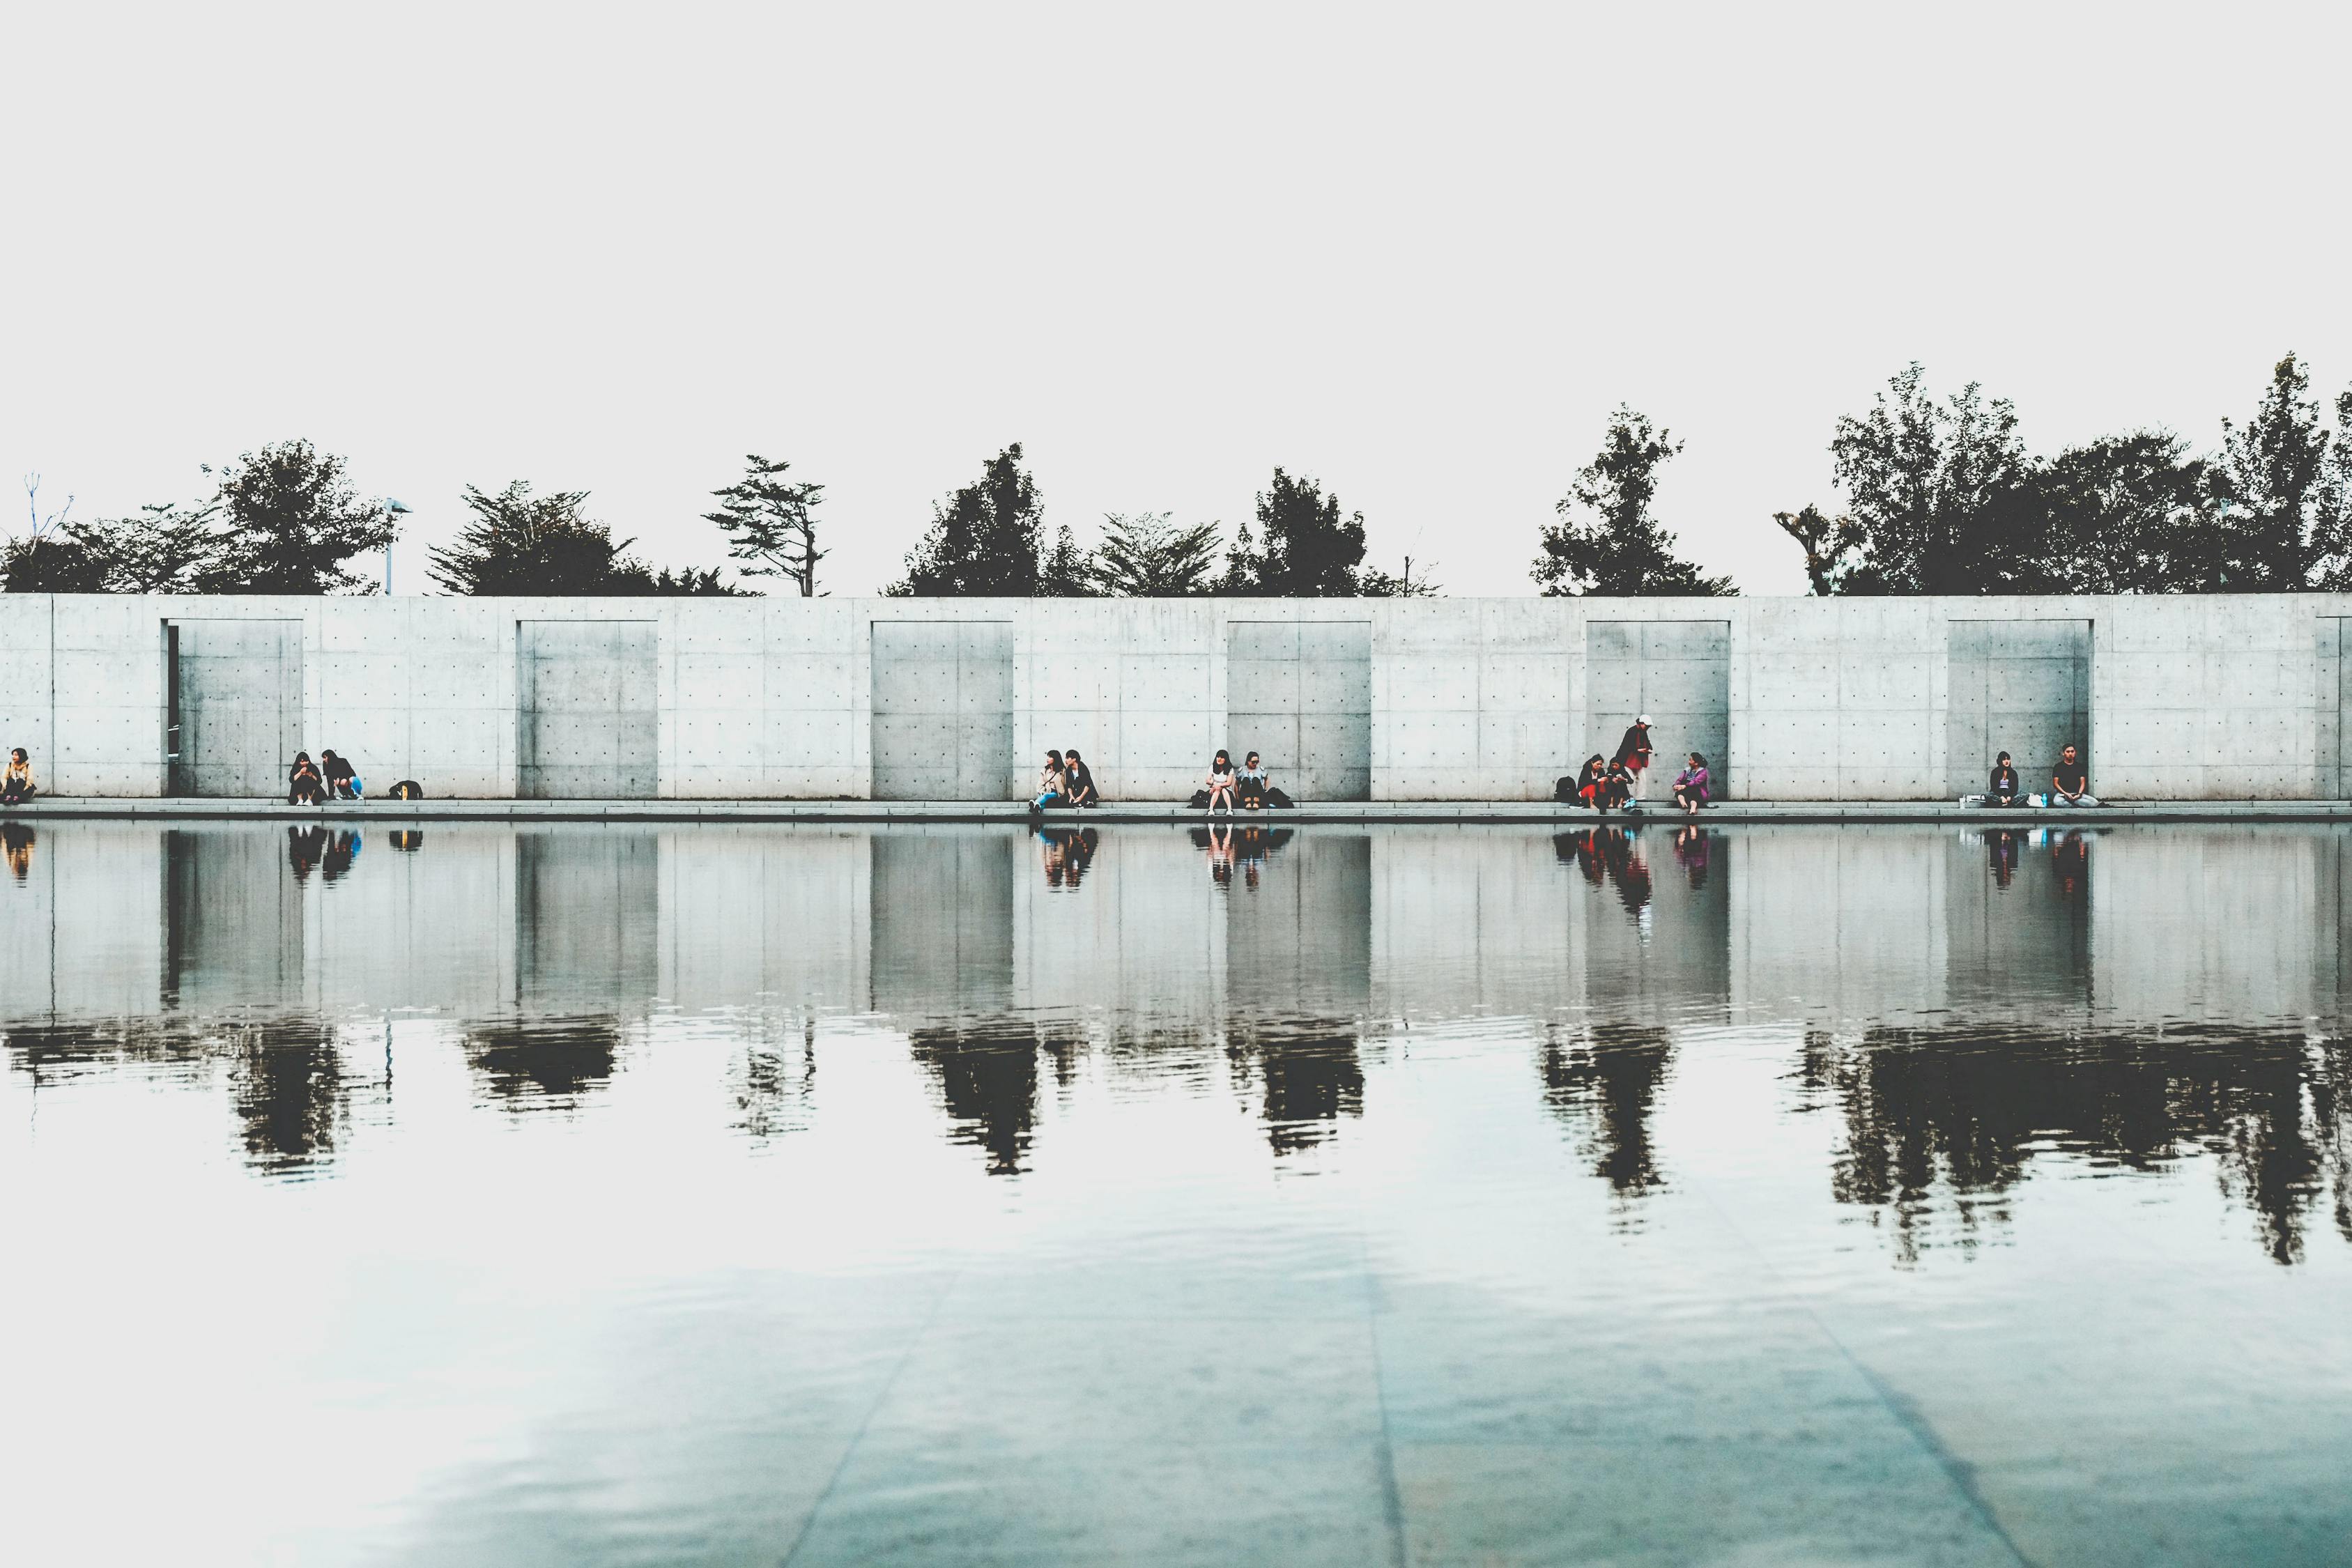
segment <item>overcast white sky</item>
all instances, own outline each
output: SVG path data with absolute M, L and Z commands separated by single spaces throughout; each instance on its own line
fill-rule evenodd
M 417 543 L 447 537 L 464 483 L 587 489 L 596 512 L 659 562 L 714 563 L 723 549 L 699 512 L 754 449 L 825 483 L 830 586 L 862 593 L 893 577 L 940 498 L 1007 441 L 1025 442 L 1055 524 L 1142 509 L 1237 521 L 1276 463 L 1317 476 L 1368 519 L 1375 560 L 1432 559 L 1450 593 L 1523 594 L 1538 530 L 1623 399 L 1688 440 L 1660 496 L 1690 553 L 1752 592 L 1801 591 L 1797 558 L 1768 514 L 1832 495 L 1825 448 L 1832 423 L 1914 357 L 1943 391 L 1970 378 L 2017 400 L 2036 447 L 2153 423 L 2208 444 L 2293 348 L 2331 394 L 2352 380 L 2344 84 L 2352 6 L 276 6 L 7 7 L 2 34 L 0 479 L 36 470 L 84 517 L 201 492 L 197 465 L 298 434 L 350 457 L 358 484 L 414 506 Z

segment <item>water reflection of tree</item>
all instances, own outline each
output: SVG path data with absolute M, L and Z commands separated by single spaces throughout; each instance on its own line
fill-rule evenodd
M 1229 1068 L 1235 1085 L 1245 1092 L 1255 1088 L 1270 1147 L 1278 1157 L 1307 1151 L 1328 1140 L 1342 1118 L 1360 1118 L 1365 1080 L 1357 1032 L 1353 1025 L 1301 1019 L 1270 1026 L 1258 1022 L 1237 1027 L 1228 1037 L 1226 1050 Z
M 909 1038 L 914 1058 L 935 1077 L 956 1141 L 986 1150 L 992 1174 L 1020 1174 L 1030 1147 L 1037 1116 L 1039 1033 L 1027 1020 L 1007 1018 L 911 1031 Z
M 290 1018 L 244 1026 L 230 1032 L 233 1098 L 249 1162 L 267 1171 L 282 1173 L 321 1167 L 331 1159 L 351 1114 L 344 1067 L 335 1033 L 316 1019 Z
M 731 1071 L 730 1091 L 736 1109 L 735 1128 L 760 1144 L 806 1127 L 811 1113 L 816 1066 L 814 1016 L 803 1016 L 799 1039 L 790 1046 L 781 1037 L 751 1041 Z
M 486 1095 L 513 1111 L 578 1109 L 592 1091 L 606 1087 L 614 1072 L 624 1034 L 621 1020 L 611 1015 L 519 1017 L 466 1025 L 461 1040 L 467 1064 Z
M 1673 1054 L 1670 1037 L 1664 1028 L 1623 1024 L 1592 1026 L 1566 1042 L 1556 1030 L 1548 1029 L 1538 1058 L 1547 1104 L 1576 1134 L 1580 1152 L 1594 1162 L 1592 1169 L 1622 1197 L 1637 1197 L 1665 1184 L 1650 1133 L 1655 1099 L 1670 1070 Z
M 2282 1265 L 2302 1259 L 2310 1215 L 2332 1188 L 2336 1226 L 2352 1241 L 2352 1170 L 2347 1170 L 2348 1048 L 2344 1041 L 2310 1044 L 2300 1032 L 2009 1038 L 1877 1029 L 1849 1042 L 1818 1032 L 1809 1036 L 1801 1082 L 1834 1100 L 1845 1123 L 1831 1184 L 1837 1201 L 1867 1206 L 1891 1218 L 1899 1259 L 1911 1263 L 1931 1241 L 1938 1202 L 1948 1202 L 1967 1248 L 1982 1224 L 2008 1219 L 2007 1198 L 2039 1153 L 2060 1151 L 2145 1172 L 2198 1154 L 2213 1159 L 2223 1192 L 2252 1212 L 2263 1248 Z

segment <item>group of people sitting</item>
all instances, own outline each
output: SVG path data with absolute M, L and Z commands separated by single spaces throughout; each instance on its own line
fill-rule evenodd
M 18 747 L 11 751 L 5 773 L 0 773 L 0 805 L 21 805 L 32 799 L 38 792 L 26 748 Z
M 1980 803 L 1987 807 L 2011 807 L 2029 804 L 2060 807 L 2096 807 L 2102 804 L 2088 789 L 2087 771 L 2074 744 L 2063 745 L 2059 762 L 2053 767 L 2049 794 L 2040 799 L 2021 793 L 2019 775 L 2007 751 L 2000 752 L 1990 776 L 1988 789 Z
M 1243 766 L 1235 770 L 1227 750 L 1220 749 L 1214 754 L 1206 778 L 1191 801 L 1191 805 L 1213 815 L 1221 805 L 1230 816 L 1235 809 L 1263 810 L 1270 806 L 1289 807 L 1293 804 L 1287 795 L 1272 785 L 1267 769 L 1255 751 L 1247 752 Z
M 299 752 L 289 772 L 288 805 L 321 805 L 331 799 L 360 800 L 364 798 L 364 784 L 350 762 L 331 750 L 324 750 L 315 764 L 307 752 Z
M 1048 749 L 1039 782 L 1039 793 L 1033 802 L 1032 809 L 1038 812 L 1050 807 L 1092 807 L 1102 804 L 1089 768 L 1075 747 L 1066 752 Z
M 1642 775 L 1647 769 L 1654 752 L 1649 715 L 1643 714 L 1625 731 L 1613 757 L 1605 760 L 1599 752 L 1589 757 L 1575 774 L 1559 780 L 1554 797 L 1564 804 L 1578 804 L 1602 813 L 1617 808 L 1640 809 Z M 1675 804 L 1686 815 L 1694 815 L 1711 803 L 1712 780 L 1705 756 L 1693 751 L 1673 784 Z

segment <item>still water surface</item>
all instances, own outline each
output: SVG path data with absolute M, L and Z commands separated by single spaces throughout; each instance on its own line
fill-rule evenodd
M 411 833 L 11 825 L 0 887 L 0 1190 L 7 1269 L 0 1300 L 0 1553 L 20 1563 L 2341 1563 L 2352 1559 L 2352 953 L 2345 836 L 2325 830 L 1781 828 L 1549 835 L 1510 829 L 991 831 L 430 827 Z

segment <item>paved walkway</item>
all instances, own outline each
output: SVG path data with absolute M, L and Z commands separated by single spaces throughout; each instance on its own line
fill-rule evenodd
M 55 797 L 5 811 L 9 819 L 74 818 L 448 821 L 452 820 L 855 824 L 890 823 L 1022 823 L 1029 815 L 1021 802 L 646 800 L 618 801 L 470 800 L 372 801 L 299 808 L 268 800 Z M 2028 823 L 2352 822 L 2352 801 L 2201 801 L 2126 802 L 2092 810 L 1963 808 L 1951 802 L 1734 802 L 1712 806 L 1697 819 L 1710 826 L 1757 823 L 1866 824 L 1963 822 L 1982 825 Z M 1383 823 L 1590 825 L 1599 821 L 1683 821 L 1669 806 L 1632 816 L 1620 813 L 1600 819 L 1589 811 L 1542 802 L 1371 802 L 1312 804 L 1293 810 L 1240 814 L 1276 825 Z M 1118 804 L 1088 810 L 1048 812 L 1042 820 L 1052 825 L 1203 822 L 1204 813 L 1166 804 Z

